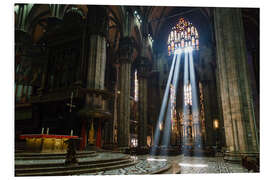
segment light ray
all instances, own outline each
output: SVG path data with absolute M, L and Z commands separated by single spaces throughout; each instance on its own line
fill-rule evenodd
M 172 122 L 171 115 L 171 108 L 174 108 L 171 105 L 171 99 L 169 99 L 169 101 L 166 116 L 165 120 L 165 124 L 164 133 L 162 141 L 162 145 L 166 147 L 170 144 L 170 139 Z M 181 55 L 181 50 L 177 57 L 176 66 L 172 82 L 173 89 L 174 87 L 175 97 L 176 97 L 177 92 L 177 88 L 179 75 Z M 165 152 L 161 153 L 165 155 L 168 152 Z
M 151 150 L 151 154 L 155 154 L 156 149 L 159 142 L 160 132 L 160 131 L 159 127 L 163 120 L 165 111 L 166 110 L 166 106 L 168 101 L 169 89 L 171 82 L 173 74 L 173 72 L 175 68 L 176 57 L 176 53 L 174 53 L 174 55 L 170 71 L 166 86 L 161 107 L 157 124 L 156 125 L 155 133 L 154 138 L 154 145 Z
M 157 161 L 166 162 L 168 160 L 166 159 L 153 158 L 147 158 L 147 161 Z
M 180 168 L 181 166 L 184 167 L 198 167 L 200 168 L 204 167 L 208 167 L 208 165 L 206 164 L 195 164 L 183 163 L 179 163 Z
M 185 145 L 187 140 L 187 134 L 186 123 L 188 119 L 188 105 L 185 104 L 185 101 L 183 101 L 183 117 L 184 125 L 182 131 L 183 132 L 182 141 L 183 152 L 186 153 L 188 152 Z M 189 79 L 188 66 L 189 68 L 188 63 L 189 63 L 188 60 L 188 52 L 189 51 L 185 50 L 185 54 L 184 67 L 184 83 L 183 87 L 185 87 L 188 83 Z M 183 100 L 185 96 L 184 97 L 184 92 L 183 95 Z
M 162 140 L 162 145 L 165 147 L 167 147 L 170 141 L 171 127 L 171 99 L 169 99 L 169 100 L 166 113 L 165 122 L 164 132 Z M 181 55 L 181 50 L 180 52 L 177 56 L 177 58 L 176 65 L 172 82 L 172 86 L 174 86 L 176 93 L 177 87 L 178 86 L 175 86 L 179 76 L 180 63 Z M 167 154 L 166 148 L 164 148 L 162 154 Z
M 192 115 L 194 127 L 194 133 L 196 134 L 195 138 L 196 137 L 195 141 L 196 145 L 195 148 L 201 148 L 202 146 L 201 138 L 200 133 L 200 127 L 199 110 L 198 102 L 197 87 L 197 83 L 195 73 L 193 58 L 193 56 L 192 52 L 189 52 L 189 57 L 190 65 L 189 63 L 190 69 L 190 79 L 192 91 Z

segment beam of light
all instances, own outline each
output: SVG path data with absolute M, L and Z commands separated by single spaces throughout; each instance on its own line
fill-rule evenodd
M 193 60 L 193 56 L 192 52 L 189 52 L 189 56 L 190 62 L 189 66 L 190 70 L 190 78 L 192 93 L 192 116 L 193 120 L 194 128 L 193 130 L 196 135 L 194 136 L 196 137 L 195 142 L 198 145 L 194 147 L 196 148 L 201 148 L 202 146 L 201 138 L 197 138 L 200 137 L 200 126 L 199 111 L 198 100 L 197 89 L 197 85 L 194 66 Z
M 163 144 L 166 148 L 170 143 L 170 139 L 172 123 L 171 114 L 172 113 L 171 110 L 173 108 L 171 103 L 171 99 L 169 99 L 169 103 L 168 104 L 166 116 L 165 122 L 164 135 L 163 133 L 162 146 Z M 175 96 L 176 98 L 177 90 L 178 80 L 179 76 L 181 55 L 181 50 L 179 55 L 178 53 L 176 64 L 175 70 L 172 82 L 173 89 L 174 87 Z M 167 153 L 165 148 L 165 152 L 162 152 L 162 154 L 166 155 Z
M 195 72 L 193 61 L 193 57 L 192 53 L 189 53 L 189 57 L 190 61 L 189 65 L 190 73 L 190 80 L 192 91 L 192 97 L 195 97 L 191 99 L 193 100 L 192 105 L 193 103 L 192 107 L 192 111 L 197 113 L 198 111 L 199 113 L 198 102 L 197 89 L 197 85 L 196 81 Z
M 162 130 L 163 129 L 162 124 L 163 123 L 159 123 L 159 129 Z
M 153 161 L 166 162 L 167 160 L 168 159 L 163 159 L 151 158 L 147 158 L 147 161 Z
M 199 168 L 208 167 L 208 165 L 206 164 L 195 164 L 183 163 L 179 163 L 180 168 L 181 166 L 184 167 L 198 167 Z
M 167 102 L 168 101 L 169 89 L 171 82 L 173 74 L 173 73 L 175 66 L 176 58 L 176 54 L 174 54 L 174 55 L 171 67 L 168 78 L 165 91 L 164 94 L 162 103 L 159 115 L 158 121 L 156 125 L 155 133 L 154 138 L 154 145 L 151 150 L 150 154 L 155 154 L 156 149 L 159 142 L 159 140 L 160 132 L 159 127 L 163 120 Z
M 181 54 L 182 50 L 183 49 L 179 48 L 175 50 L 176 55 L 177 54 Z
M 189 46 L 187 47 L 185 47 L 184 50 L 185 53 L 189 53 L 193 51 L 193 48 Z
M 188 67 L 188 53 L 186 50 L 185 52 L 184 67 L 184 85 L 188 83 L 189 78 Z
M 175 90 L 175 92 L 177 92 L 178 84 L 179 75 L 180 67 L 181 62 L 180 64 L 181 56 L 181 50 L 180 53 L 177 58 L 178 63 L 177 61 L 177 67 L 175 71 L 175 73 L 172 84 L 174 86 Z M 176 94 L 175 95 L 176 97 Z
M 185 104 L 185 101 L 183 101 L 183 117 L 184 125 L 182 130 L 183 134 L 182 139 L 182 149 L 184 154 L 185 152 L 185 154 L 189 152 L 186 148 L 185 144 L 186 144 L 187 139 L 187 135 L 186 122 L 188 119 L 188 105 Z M 184 83 L 183 87 L 184 87 L 188 84 L 189 80 L 189 75 L 188 71 L 189 73 L 188 66 L 189 68 L 188 63 L 189 63 L 188 60 L 188 52 L 189 51 L 185 50 L 184 68 L 184 76 L 183 83 Z M 183 94 L 183 100 L 185 97 L 184 92 Z
M 189 53 L 193 51 L 193 49 L 190 45 L 188 48 L 187 46 L 187 50 Z

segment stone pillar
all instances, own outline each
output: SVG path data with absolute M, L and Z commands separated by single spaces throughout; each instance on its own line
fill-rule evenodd
M 86 44 L 90 45 L 86 47 L 86 52 L 88 52 L 87 67 L 87 78 L 86 87 L 88 88 L 99 89 L 103 90 L 104 88 L 105 69 L 106 63 L 106 37 L 108 30 L 108 17 L 106 8 L 102 6 L 96 6 L 90 5 L 92 6 L 88 6 L 88 21 L 87 26 L 89 35 L 87 39 L 88 43 Z
M 100 89 L 104 89 L 105 66 L 106 64 L 106 38 L 99 35 L 91 35 L 90 38 L 89 60 L 88 68 L 87 81 L 87 88 Z
M 258 144 L 256 140 L 254 121 L 252 115 L 250 82 L 248 78 L 246 50 L 245 44 L 243 24 L 242 20 L 241 9 L 233 8 L 214 8 L 214 20 L 216 40 L 217 57 L 218 81 L 220 89 L 220 93 L 222 106 L 227 150 L 236 157 L 235 160 L 239 159 L 238 153 L 245 153 L 258 152 Z
M 139 148 L 142 149 L 147 149 L 147 136 L 148 128 L 147 130 L 148 120 L 148 114 L 147 116 L 148 109 L 147 104 L 148 106 L 148 101 L 147 103 L 148 98 L 147 91 L 148 90 L 147 83 L 148 85 L 147 79 L 149 75 L 150 67 L 149 59 L 148 59 L 145 57 L 139 57 L 136 61 L 136 68 L 138 73 L 138 77 L 139 83 L 138 81 L 139 89 L 139 103 L 138 101 L 139 107 L 139 125 L 138 140 Z
M 221 100 L 221 91 L 220 86 L 219 73 L 217 68 L 215 68 L 216 82 L 217 95 L 218 111 L 219 127 L 219 137 L 218 137 L 220 141 L 220 145 L 222 148 L 226 146 L 226 142 L 224 126 L 223 113 L 222 105 Z
M 130 88 L 131 84 L 130 79 L 131 64 L 132 46 L 132 42 L 130 38 L 128 37 L 124 37 L 126 38 L 121 38 L 119 44 L 119 61 L 120 65 L 119 72 L 119 88 L 120 92 L 119 97 L 119 116 L 117 136 L 118 144 L 119 148 L 124 150 L 125 149 L 129 148 L 130 140 Z
M 17 25 L 16 29 L 23 30 L 23 26 L 24 26 L 23 22 L 23 18 L 25 13 L 24 11 L 25 11 L 24 7 L 25 9 L 25 4 L 18 4 L 17 20 Z
M 206 133 L 206 146 L 214 146 L 215 144 L 214 132 L 213 125 L 213 114 L 212 109 L 211 102 L 213 99 L 214 98 L 210 87 L 211 81 L 205 80 L 206 81 L 202 81 L 203 90 L 204 100 L 205 117 Z
M 83 44 L 83 56 L 82 54 L 83 60 L 82 66 L 81 68 L 84 73 L 81 73 L 86 76 L 85 83 L 86 88 L 104 90 L 104 85 L 106 62 L 106 43 L 107 45 L 106 39 L 108 31 L 108 16 L 107 9 L 103 6 L 89 5 L 88 8 L 87 18 L 85 24 L 86 25 L 84 30 L 83 39 L 82 46 Z M 94 117 L 87 117 L 87 122 L 91 128 L 90 119 L 91 118 L 95 119 L 95 123 L 99 124 L 97 131 L 98 136 L 96 145 L 101 147 L 101 130 L 100 123 L 101 119 L 96 120 Z M 86 106 L 90 105 L 89 104 L 89 99 L 91 99 L 90 94 L 86 94 Z M 90 130 L 89 129 L 87 133 L 89 134 Z
M 118 130 L 117 125 L 118 125 L 117 122 L 119 109 L 118 108 L 118 99 L 119 83 L 119 73 L 120 65 L 118 64 L 115 65 L 116 73 L 116 79 L 114 95 L 114 116 L 112 124 L 111 122 L 112 135 L 111 140 L 112 144 L 116 145 L 117 143 L 117 128 Z

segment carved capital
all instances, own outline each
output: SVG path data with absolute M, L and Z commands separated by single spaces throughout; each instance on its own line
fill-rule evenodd
M 133 52 L 133 42 L 131 38 L 129 37 L 124 37 L 119 40 L 119 62 L 122 63 L 131 63 L 131 56 Z
M 146 57 L 138 56 L 140 57 L 136 58 L 135 62 L 135 66 L 137 70 L 139 78 L 140 77 L 148 77 L 149 74 L 151 70 L 152 65 L 149 59 Z

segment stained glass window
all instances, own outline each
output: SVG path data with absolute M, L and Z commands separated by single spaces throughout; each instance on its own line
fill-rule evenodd
M 168 46 L 168 47 L 169 57 L 170 55 L 171 49 L 169 44 Z
M 179 48 L 191 47 L 194 49 L 199 50 L 199 37 L 197 29 L 188 21 L 183 18 L 180 18 L 179 22 L 172 29 L 169 35 L 168 40 L 168 54 L 169 56 L 174 53 L 175 50 Z
M 182 39 L 181 42 L 181 48 L 184 48 L 185 44 L 184 39 Z
M 131 147 L 137 147 L 138 145 L 138 139 L 136 138 L 132 138 L 131 141 Z
M 139 28 L 142 22 L 142 20 L 140 16 L 137 11 L 134 12 L 135 19 L 135 23 Z
M 192 47 L 195 48 L 195 39 L 196 38 L 192 37 Z

